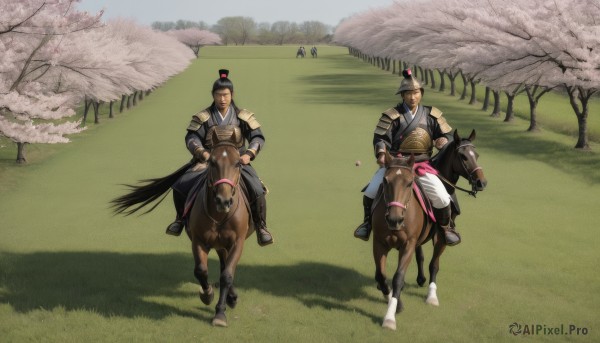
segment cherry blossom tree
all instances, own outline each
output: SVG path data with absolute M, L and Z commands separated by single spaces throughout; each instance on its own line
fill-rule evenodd
M 579 137 L 575 148 L 588 149 L 586 123 L 589 110 L 589 98 L 600 90 L 600 27 L 597 22 L 600 17 L 600 0 L 567 0 L 559 2 L 552 0 L 534 0 L 526 2 L 514 0 L 433 0 L 427 2 L 402 4 L 396 3 L 379 12 L 369 11 L 356 15 L 342 23 L 336 30 L 333 40 L 341 44 L 379 56 L 395 56 L 429 70 L 438 69 L 442 78 L 441 91 L 445 74 L 450 79 L 452 95 L 454 91 L 453 79 L 461 72 L 474 90 L 474 83 L 480 81 L 494 92 L 494 98 L 499 99 L 497 91 L 505 91 L 509 100 L 506 120 L 511 120 L 512 99 L 520 92 L 527 93 L 530 104 L 530 130 L 537 129 L 536 112 L 537 104 L 543 95 L 559 86 L 569 94 L 571 104 L 578 119 Z M 496 100 L 495 110 L 500 103 Z
M 216 45 L 221 44 L 221 39 L 219 35 L 215 33 L 211 32 L 207 30 L 203 30 L 196 28 L 186 28 L 188 29 L 176 30 L 169 31 L 166 33 L 175 37 L 182 43 L 189 47 L 194 53 L 198 58 L 200 48 L 207 45 Z
M 0 63 L 0 134 L 14 141 L 18 147 L 17 163 L 25 162 L 23 147 L 29 143 L 64 143 L 70 140 L 64 136 L 82 131 L 81 121 L 67 121 L 68 117 L 75 115 L 74 109 L 84 101 L 86 110 L 93 105 L 97 123 L 99 103 L 112 103 L 124 94 L 135 101 L 137 94 L 154 89 L 171 77 L 186 68 L 194 57 L 193 53 L 175 38 L 125 20 L 115 21 L 105 25 L 100 22 L 101 13 L 93 16 L 76 10 L 76 0 L 30 0 L 24 1 L 0 0 L 3 10 L 0 14 L 0 51 L 3 57 Z
M 597 21 L 600 16 L 600 0 L 580 0 L 560 1 L 538 0 L 526 2 L 489 0 L 476 7 L 455 9 L 456 13 L 462 12 L 461 16 L 469 18 L 461 28 L 469 44 L 467 49 L 463 49 L 460 56 L 461 60 L 471 64 L 476 64 L 484 69 L 484 78 L 491 84 L 495 83 L 514 89 L 522 85 L 521 89 L 527 93 L 530 104 L 530 130 L 536 130 L 536 108 L 541 96 L 560 85 L 569 93 L 574 110 L 578 119 L 579 133 L 576 148 L 588 149 L 586 120 L 588 115 L 588 102 L 590 97 L 600 89 L 600 27 Z M 579 103 L 584 110 L 578 111 Z M 569 89 L 577 90 L 570 94 Z
M 49 76 L 54 72 L 57 61 L 70 52 L 59 49 L 60 42 L 69 34 L 97 27 L 102 13 L 95 15 L 76 11 L 75 6 L 78 0 L 57 0 L 53 1 L 33 0 L 0 0 L 0 52 L 2 56 L 0 63 L 0 134 L 15 142 L 18 147 L 17 163 L 25 163 L 24 146 L 29 143 L 64 143 L 70 140 L 64 136 L 82 131 L 77 122 L 70 122 L 63 119 L 74 115 L 73 107 L 78 103 L 77 95 L 68 89 L 61 89 L 62 77 L 54 78 Z

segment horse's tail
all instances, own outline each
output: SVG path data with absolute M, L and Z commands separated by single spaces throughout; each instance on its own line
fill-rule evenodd
M 148 210 L 141 214 L 145 214 L 153 210 L 163 201 L 171 187 L 193 164 L 193 162 L 189 162 L 171 174 L 161 178 L 148 179 L 140 181 L 141 185 L 125 185 L 132 190 L 128 193 L 110 201 L 111 205 L 115 214 L 121 214 L 130 215 L 136 212 L 142 208 L 160 198 L 158 202 Z M 134 204 L 139 206 L 130 209 Z

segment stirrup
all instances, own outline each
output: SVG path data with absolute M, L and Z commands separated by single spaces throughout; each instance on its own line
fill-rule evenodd
M 364 241 L 368 241 L 369 239 L 371 230 L 369 222 L 363 222 L 354 232 L 354 237 L 358 238 Z
M 165 233 L 169 235 L 176 236 L 180 236 L 181 232 L 182 232 L 184 227 L 184 223 L 180 220 L 176 220 L 176 221 L 170 224 L 167 228 Z
M 258 243 L 261 247 L 269 245 L 274 243 L 274 240 L 272 236 L 266 228 L 261 228 L 256 230 L 257 240 Z M 268 236 L 266 240 L 262 239 L 266 236 Z
M 459 233 L 457 232 L 452 228 L 441 228 L 444 232 L 444 236 L 445 240 L 447 246 L 453 246 L 458 245 L 461 241 L 461 237 Z

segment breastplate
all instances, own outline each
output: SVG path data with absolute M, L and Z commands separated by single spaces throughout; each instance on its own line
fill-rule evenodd
M 400 144 L 399 148 L 399 152 L 404 154 L 408 154 L 412 153 L 417 154 L 424 154 L 422 153 L 431 154 L 432 152 L 432 139 L 426 130 L 422 128 L 418 127 L 407 136 L 404 139 Z

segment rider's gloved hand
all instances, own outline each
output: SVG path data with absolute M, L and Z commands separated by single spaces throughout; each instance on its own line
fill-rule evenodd
M 210 156 L 210 153 L 206 150 L 201 148 L 197 148 L 194 152 L 195 153 L 193 155 L 195 160 L 201 163 L 207 161 Z

